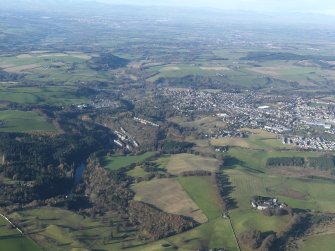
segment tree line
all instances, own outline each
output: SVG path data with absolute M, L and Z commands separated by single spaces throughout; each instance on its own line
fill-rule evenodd
M 297 167 L 304 168 L 317 169 L 323 171 L 330 171 L 332 175 L 335 175 L 335 157 L 333 156 L 323 156 L 321 157 L 310 157 L 306 158 L 298 157 L 287 157 L 269 158 L 267 161 L 266 166 L 270 168 L 291 167 Z

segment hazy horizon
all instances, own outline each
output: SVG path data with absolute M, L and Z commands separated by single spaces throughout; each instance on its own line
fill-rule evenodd
M 3 7 L 9 7 L 14 6 L 23 8 L 26 6 L 33 8 L 41 6 L 53 5 L 54 6 L 60 6 L 68 4 L 76 4 L 87 3 L 89 2 L 95 4 L 101 3 L 108 4 L 127 5 L 158 6 L 183 7 L 194 8 L 207 8 L 221 10 L 235 10 L 240 11 L 263 12 L 305 13 L 335 15 L 335 1 L 327 0 L 297 0 L 293 1 L 289 0 L 283 0 L 279 1 L 275 0 L 237 0 L 233 1 L 223 0 L 158 0 L 140 0 L 142 1 L 134 0 L 3 0 L 0 4 Z

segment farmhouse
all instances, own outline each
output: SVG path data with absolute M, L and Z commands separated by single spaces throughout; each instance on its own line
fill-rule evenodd
M 288 204 L 279 202 L 277 198 L 271 198 L 258 196 L 252 201 L 251 202 L 252 207 L 257 209 L 258 210 L 264 210 L 274 208 L 286 208 Z

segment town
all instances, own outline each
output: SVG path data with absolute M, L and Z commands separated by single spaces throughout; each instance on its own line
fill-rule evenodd
M 214 92 L 203 90 L 179 89 L 175 88 L 171 89 L 165 88 L 160 90 L 162 95 L 172 100 L 173 108 L 179 113 L 185 116 L 191 116 L 197 114 L 211 114 L 218 117 L 228 124 L 229 130 L 221 130 L 221 133 L 210 137 L 230 137 L 236 135 L 240 136 L 239 128 L 250 128 L 261 129 L 273 132 L 277 134 L 284 144 L 292 144 L 301 149 L 335 151 L 335 131 L 334 127 L 335 123 L 335 102 L 321 102 L 314 98 L 303 97 L 296 95 L 291 96 L 277 95 L 271 95 L 253 91 L 235 92 L 228 92 L 220 91 Z

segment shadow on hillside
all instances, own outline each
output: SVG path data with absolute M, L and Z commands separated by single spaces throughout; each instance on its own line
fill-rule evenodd
M 237 167 L 235 166 L 240 166 L 246 169 L 246 171 L 253 173 L 263 173 L 265 172 L 249 167 L 246 162 L 240 160 L 236 158 L 231 156 L 228 156 L 224 158 L 224 169 L 233 169 Z
M 236 208 L 237 208 L 237 201 L 233 198 L 232 198 L 231 194 L 234 190 L 235 188 L 232 184 L 229 179 L 229 176 L 227 175 L 221 170 L 221 172 L 219 172 L 216 174 L 217 184 L 219 189 L 220 195 L 222 198 L 224 202 L 225 210 L 230 210 Z
M 10 235 L 0 236 L 0 241 L 3 240 L 16 239 L 24 237 L 23 236 L 19 234 L 14 234 Z
M 236 158 L 231 156 L 228 156 L 224 158 L 224 169 L 233 169 L 238 165 L 239 165 L 243 166 L 244 164 L 245 163 L 240 160 Z

